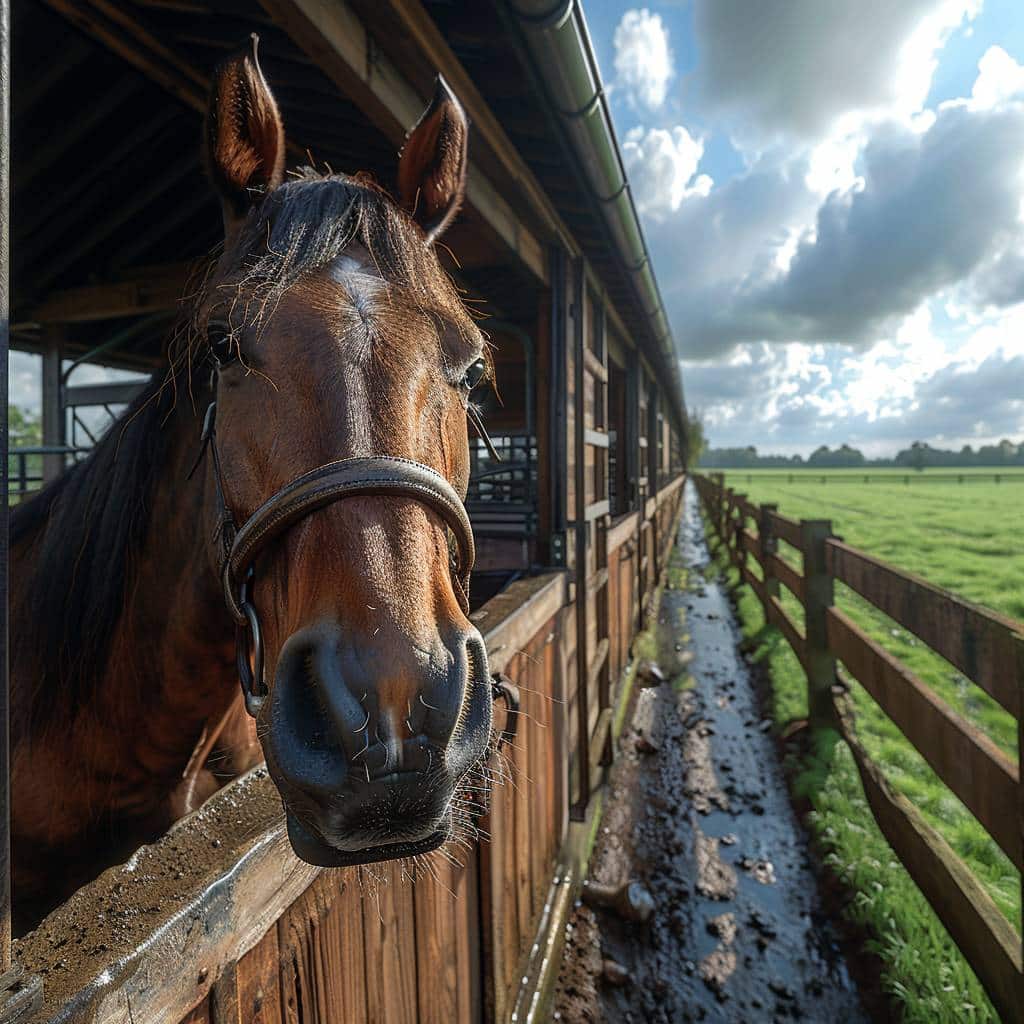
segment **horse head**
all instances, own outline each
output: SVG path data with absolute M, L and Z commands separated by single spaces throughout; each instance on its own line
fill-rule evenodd
M 215 459 L 207 459 L 208 483 L 222 505 L 211 525 L 211 559 L 231 587 L 245 586 L 234 610 L 257 610 L 259 622 L 242 624 L 242 677 L 256 673 L 251 704 L 267 763 L 285 804 L 293 847 L 302 859 L 326 865 L 386 859 L 434 848 L 450 834 L 453 797 L 485 752 L 492 724 L 490 683 L 483 640 L 470 620 L 462 575 L 472 557 L 469 524 L 459 531 L 469 474 L 467 422 L 472 390 L 490 374 L 484 339 L 436 256 L 434 245 L 459 208 L 466 174 L 467 121 L 444 82 L 407 139 L 398 164 L 399 203 L 366 178 L 304 171 L 284 177 L 285 135 L 276 102 L 260 70 L 254 46 L 224 63 L 215 75 L 207 123 L 207 161 L 224 208 L 225 246 L 198 306 L 197 326 L 216 368 Z M 335 490 L 321 503 L 307 497 L 325 468 Z M 350 486 L 362 466 L 382 485 Z M 230 541 L 237 526 L 237 541 L 264 538 L 240 554 Z M 289 519 L 281 497 L 308 502 Z M 259 629 L 259 659 L 251 647 Z

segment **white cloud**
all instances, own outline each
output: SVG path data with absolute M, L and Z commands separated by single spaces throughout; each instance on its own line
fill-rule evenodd
M 696 173 L 703 154 L 703 142 L 692 137 L 684 126 L 676 126 L 670 130 L 655 128 L 646 130 L 640 127 L 632 128 L 625 137 L 622 150 L 635 201 L 641 213 L 657 219 L 677 210 L 685 198 L 691 195 L 707 196 L 714 183 L 708 175 Z
M 626 11 L 615 31 L 613 40 L 615 53 L 614 60 L 615 84 L 623 86 L 632 106 L 643 106 L 652 110 L 659 108 L 665 101 L 669 83 L 674 74 L 673 57 L 669 42 L 668 32 L 660 16 L 644 8 Z
M 936 336 L 929 307 L 922 307 L 892 336 L 861 352 L 849 346 L 751 343 L 739 346 L 726 360 L 682 363 L 689 404 L 703 412 L 712 446 L 720 447 L 756 444 L 761 452 L 798 451 L 805 455 L 817 445 L 851 443 L 870 456 L 888 455 L 920 438 L 948 447 L 994 443 L 1003 438 L 1024 440 L 1024 312 L 1024 307 L 1005 313 L 971 333 L 958 347 L 951 347 Z
M 972 100 L 975 105 L 982 108 L 992 108 L 1014 97 L 1024 95 L 1024 65 L 1018 64 L 1001 46 L 991 46 L 979 61 L 979 73 L 972 89 Z
M 950 293 L 959 305 L 979 313 L 1024 302 L 1024 222 L 1021 211 L 1024 188 L 1024 103 L 1010 102 L 986 111 L 962 102 L 945 104 L 933 117 L 874 125 L 854 158 L 844 151 L 814 167 L 815 150 L 792 157 L 767 154 L 745 172 L 716 186 L 707 197 L 647 218 L 648 237 L 681 353 L 693 357 L 724 353 L 737 343 L 766 340 L 850 343 L 862 347 L 893 336 L 900 323 L 934 295 Z M 839 186 L 822 199 L 822 192 L 837 181 Z
M 698 92 L 710 112 L 729 118 L 740 142 L 759 147 L 785 136 L 815 143 L 838 131 L 846 135 L 864 119 L 911 115 L 923 108 L 940 52 L 952 32 L 981 9 L 981 0 L 818 0 L 788 0 L 783 4 L 768 4 L 760 0 L 695 0 L 695 21 L 700 62 L 696 74 Z

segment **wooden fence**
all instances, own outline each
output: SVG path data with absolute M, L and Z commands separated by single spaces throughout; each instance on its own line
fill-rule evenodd
M 868 802 L 880 829 L 979 978 L 1004 1021 L 1024 1023 L 1024 971 L 1021 938 L 964 863 L 907 798 L 894 789 L 857 739 L 850 700 L 840 682 L 839 665 L 862 685 L 946 785 L 969 810 L 1020 871 L 1024 870 L 1024 791 L 1020 783 L 1024 761 L 1013 762 L 989 738 L 950 707 L 904 664 L 874 641 L 834 603 L 834 585 L 837 580 L 912 633 L 1005 708 L 1018 721 L 1019 751 L 1024 752 L 1021 699 L 1024 688 L 1024 625 L 970 603 L 841 542 L 827 520 L 793 520 L 779 514 L 775 505 L 755 505 L 717 477 L 692 476 L 714 529 L 744 581 L 760 599 L 767 621 L 777 627 L 794 651 L 807 677 L 811 724 L 837 727 L 854 756 Z M 787 614 L 779 597 L 783 585 L 804 608 L 804 629 Z M 801 554 L 802 572 L 779 555 L 780 541 Z
M 800 470 L 793 472 L 754 472 L 748 473 L 741 470 L 727 470 L 734 480 L 741 477 L 745 483 L 760 481 L 779 483 L 784 481 L 788 484 L 799 483 L 842 484 L 846 483 L 871 484 L 952 483 L 964 484 L 977 483 L 1024 483 L 1024 467 L 996 472 L 971 472 L 961 473 L 930 470 L 922 472 L 865 473 L 836 468 L 824 472 L 817 470 Z

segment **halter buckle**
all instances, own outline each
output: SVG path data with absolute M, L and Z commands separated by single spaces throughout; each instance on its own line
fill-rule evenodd
M 239 588 L 239 607 L 245 618 L 244 622 L 236 624 L 236 664 L 247 712 L 255 719 L 269 691 L 264 679 L 264 652 L 262 634 L 258 615 L 250 597 L 254 581 L 254 572 L 251 566 Z

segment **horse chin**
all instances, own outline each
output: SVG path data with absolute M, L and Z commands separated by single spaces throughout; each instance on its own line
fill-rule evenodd
M 293 851 L 300 860 L 312 865 L 322 867 L 344 867 L 405 858 L 433 851 L 449 839 L 452 833 L 452 812 L 450 806 L 446 811 L 438 828 L 424 838 L 416 840 L 402 840 L 392 843 L 386 843 L 357 850 L 343 850 L 329 845 L 306 828 L 291 811 L 287 812 L 287 825 L 289 838 Z

